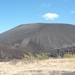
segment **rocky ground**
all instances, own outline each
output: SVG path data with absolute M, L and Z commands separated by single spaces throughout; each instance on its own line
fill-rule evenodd
M 18 60 L 14 60 L 7 62 L 0 62 L 0 75 L 75 75 L 75 59 L 74 58 L 70 59 L 63 58 L 65 59 L 55 59 L 41 60 L 32 60 L 34 61 L 30 60 L 28 61 Z

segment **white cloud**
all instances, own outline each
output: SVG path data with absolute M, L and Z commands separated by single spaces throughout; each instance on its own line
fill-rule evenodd
M 72 10 L 71 12 L 72 14 L 75 13 L 75 10 Z
M 46 8 L 50 7 L 50 4 L 46 4 L 45 3 L 41 4 L 42 5 L 38 8 L 40 9 L 42 8 Z
M 51 5 L 49 4 L 44 4 L 44 3 L 40 6 L 43 7 L 49 7 Z
M 55 13 L 47 13 L 42 16 L 42 17 L 46 19 L 47 20 L 54 20 L 54 19 L 59 17 L 59 15 Z

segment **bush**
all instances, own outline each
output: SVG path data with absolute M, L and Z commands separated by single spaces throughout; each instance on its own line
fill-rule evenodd
M 64 57 L 67 58 L 75 58 L 75 54 L 64 54 Z
M 41 60 L 48 59 L 49 58 L 48 53 L 45 53 L 35 54 L 35 56 L 31 54 L 33 53 L 27 53 L 29 54 L 24 54 L 24 55 L 23 59 L 26 60 L 30 60 L 37 59 Z
M 30 59 L 30 56 L 28 54 L 24 54 L 23 60 L 24 59 L 25 60 Z
M 34 55 L 33 57 L 32 53 L 27 53 L 29 54 L 24 54 L 23 59 L 25 60 L 29 60 L 27 59 L 32 60 L 34 59 Z
M 37 58 L 41 60 L 48 59 L 49 57 L 47 53 L 39 53 L 41 54 L 36 54 L 36 58 Z

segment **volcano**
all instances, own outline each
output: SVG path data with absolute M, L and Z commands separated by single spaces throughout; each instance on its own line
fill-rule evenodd
M 75 26 L 70 24 L 53 23 L 33 23 L 31 24 L 23 24 L 16 27 L 5 32 L 1 34 L 0 35 L 0 57 L 1 59 L 8 58 L 8 59 L 15 58 L 20 58 L 22 57 L 24 53 L 26 53 L 30 52 L 34 54 L 37 53 L 46 52 L 50 52 L 52 56 L 53 54 L 56 55 L 60 53 L 60 55 L 64 54 L 65 52 L 69 52 L 74 53 L 75 51 Z

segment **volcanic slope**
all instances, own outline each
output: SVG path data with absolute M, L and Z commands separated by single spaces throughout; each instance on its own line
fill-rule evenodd
M 45 52 L 50 52 L 50 50 L 61 49 L 61 48 L 65 48 L 73 46 L 75 46 L 75 26 L 73 25 L 68 24 L 52 23 L 35 23 L 31 24 L 23 24 L 16 27 L 1 34 L 0 35 L 0 43 L 1 47 L 3 45 L 9 45 L 14 46 L 9 48 L 13 49 L 17 49 L 19 48 L 20 52 L 22 48 L 24 52 L 26 51 L 34 53 Z

